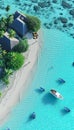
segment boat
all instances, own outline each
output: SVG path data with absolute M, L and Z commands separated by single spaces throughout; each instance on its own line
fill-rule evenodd
M 66 81 L 64 79 L 60 78 L 56 81 L 60 84 L 64 84 Z
M 66 112 L 70 112 L 71 111 L 68 107 L 64 107 L 64 109 Z
M 73 68 L 74 66 L 74 61 L 72 64 Z
M 53 89 L 51 89 L 50 92 L 53 96 L 59 99 L 63 99 L 63 97 L 60 93 Z
M 43 92 L 46 90 L 42 87 L 40 87 L 40 91 Z
M 31 119 L 35 119 L 36 117 L 36 115 L 34 111 L 30 116 Z

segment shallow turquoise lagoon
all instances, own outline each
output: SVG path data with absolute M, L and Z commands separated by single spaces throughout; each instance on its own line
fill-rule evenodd
M 0 130 L 6 130 L 6 128 L 10 128 L 10 130 L 66 130 L 64 129 L 70 130 L 74 130 L 74 83 L 74 68 L 72 67 L 72 63 L 74 60 L 74 39 L 73 39 L 64 32 L 59 31 L 56 29 L 45 29 L 43 25 L 42 26 L 43 40 L 43 44 L 41 48 L 41 52 L 40 52 L 37 65 L 35 69 L 35 71 L 32 78 L 32 82 L 29 84 L 28 89 L 25 96 L 25 93 L 22 99 L 20 103 L 19 103 L 13 108 L 11 113 L 4 125 L 0 127 Z M 63 95 L 64 99 L 62 100 L 58 100 L 49 94 L 49 90 L 52 88 L 53 88 L 60 92 Z M 15 1 L 11 1 L 10 3 L 11 5 L 13 3 L 11 11 L 12 12 L 17 9 L 22 10 L 20 9 L 22 6 L 23 2 L 21 2 L 21 6 L 18 1 L 16 5 Z M 63 78 L 66 82 L 65 84 L 61 85 L 57 84 L 56 80 L 59 78 Z M 34 120 L 29 120 L 29 116 L 33 111 L 36 112 L 36 119 Z M 66 114 L 62 111 L 64 107 L 64 106 L 68 106 L 71 110 L 71 112 Z M 45 88 L 45 92 L 41 93 L 38 90 L 39 87 L 43 87 Z M 42 16 L 44 14 L 38 14 L 36 15 L 40 16 L 42 23 L 46 20 Z M 8 0 L 4 3 L 4 7 L 10 1 Z M 28 4 L 32 1 L 29 0 L 28 1 L 24 1 Z M 5 15 L 5 11 L 1 12 Z M 28 12 L 28 9 L 26 9 L 26 12 Z M 32 9 L 31 12 L 28 13 L 32 13 Z M 33 15 L 35 15 L 34 12 L 33 13 Z
M 65 129 L 69 130 L 73 130 L 74 128 L 74 109 L 73 105 L 74 97 L 74 69 L 72 66 L 72 62 L 74 59 L 74 41 L 72 38 L 68 37 L 61 32 L 56 30 L 49 30 L 44 29 L 43 31 L 44 43 L 40 54 L 38 63 L 36 69 L 32 82 L 29 87 L 29 91 L 27 92 L 26 97 L 24 94 L 24 96 L 20 103 L 13 109 L 11 114 L 8 120 L 1 129 L 1 130 L 5 130 L 8 126 L 12 130 L 47 130 L 65 130 Z M 62 100 L 58 100 L 52 97 L 49 93 L 49 91 L 52 87 L 53 88 L 57 90 L 63 95 L 64 99 Z M 56 81 L 59 77 L 65 79 L 66 83 L 63 85 L 58 85 Z M 64 106 L 68 106 L 71 110 L 71 112 L 66 114 L 65 113 L 64 114 L 62 110 Z M 36 119 L 34 120 L 29 120 L 29 116 L 34 110 L 36 113 Z M 41 85 L 42 86 L 44 87 L 46 91 L 43 93 L 39 93 L 38 89 Z

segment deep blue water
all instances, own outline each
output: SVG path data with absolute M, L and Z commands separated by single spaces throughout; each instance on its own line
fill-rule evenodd
M 64 129 L 70 130 L 74 130 L 74 102 L 73 104 L 74 98 L 74 68 L 72 67 L 72 63 L 74 60 L 74 40 L 73 38 L 69 36 L 67 32 L 63 32 L 58 30 L 53 27 L 52 29 L 46 29 L 43 25 L 44 22 L 48 20 L 46 18 L 45 20 L 45 15 L 41 14 L 36 14 L 40 16 L 44 16 L 44 18 L 42 17 L 40 17 L 41 21 L 42 21 L 43 41 L 43 46 L 42 46 L 38 61 L 34 75 L 32 79 L 32 81 L 28 88 L 30 89 L 28 90 L 26 95 L 24 94 L 23 98 L 22 98 L 20 103 L 19 103 L 13 108 L 11 113 L 8 119 L 0 129 L 1 130 L 6 130 L 9 126 L 10 130 L 66 130 Z M 63 95 L 64 99 L 62 100 L 58 100 L 48 93 L 51 88 L 53 88 L 60 92 Z M 12 4 L 12 2 L 14 3 L 12 6 L 11 11 L 17 10 L 20 6 L 21 9 L 21 5 L 15 4 L 15 1 L 11 1 Z M 55 81 L 59 78 L 63 78 L 66 82 L 65 84 L 61 85 L 60 85 Z M 36 114 L 36 119 L 34 120 L 29 120 L 29 115 L 34 111 Z M 63 108 L 65 107 L 63 106 L 68 106 L 71 110 L 71 112 L 69 113 L 64 113 Z M 40 92 L 38 88 L 41 87 L 41 86 L 45 88 L 45 92 L 41 93 Z M 33 11 L 31 9 L 31 13 L 30 11 L 28 12 L 34 15 L 35 15 Z M 26 2 L 27 4 L 30 3 L 31 3 L 30 0 L 26 1 L 23 1 Z M 4 3 L 4 5 L 7 4 L 8 1 Z M 15 10 L 15 5 L 18 8 L 16 9 Z M 29 9 L 26 9 L 26 13 L 27 11 Z M 21 2 L 22 5 L 24 3 L 22 2 Z M 28 8 L 28 6 L 25 7 Z

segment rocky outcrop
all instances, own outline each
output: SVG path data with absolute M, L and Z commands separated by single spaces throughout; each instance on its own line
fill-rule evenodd
M 68 3 L 64 1 L 63 0 L 61 5 L 64 7 L 62 8 L 71 8 L 71 4 Z
M 33 8 L 35 11 L 36 12 L 40 10 L 40 7 L 35 5 Z
M 70 15 L 74 16 L 74 9 L 73 9 L 69 11 Z
M 30 0 L 34 3 L 37 3 L 39 1 L 37 0 Z
M 74 25 L 72 23 L 68 23 L 68 27 L 72 27 Z
M 54 21 L 54 24 L 58 24 L 58 22 L 56 18 Z
M 57 0 L 52 0 L 53 3 L 57 3 Z
M 67 23 L 68 22 L 67 18 L 61 17 L 57 18 L 63 23 Z
M 67 26 L 67 24 L 63 24 L 63 27 L 66 28 Z
M 49 1 L 47 2 L 38 2 L 38 6 L 42 7 L 40 8 L 49 7 L 50 6 L 50 2 Z

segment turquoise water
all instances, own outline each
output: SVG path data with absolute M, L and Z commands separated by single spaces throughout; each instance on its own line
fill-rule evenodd
M 63 32 L 53 28 L 51 29 L 46 29 L 42 24 L 43 38 L 43 46 L 40 53 L 39 58 L 34 76 L 30 85 L 29 86 L 29 90 L 26 95 L 22 98 L 20 103 L 19 103 L 13 108 L 11 113 L 8 119 L 4 124 L 4 125 L 0 127 L 0 130 L 5 130 L 9 127 L 12 130 L 66 130 L 64 129 L 70 130 L 74 130 L 74 109 L 73 105 L 74 97 L 74 68 L 72 67 L 72 63 L 74 60 L 74 39 L 67 35 L 67 33 Z M 53 88 L 60 92 L 63 95 L 64 99 L 62 100 L 58 100 L 49 94 L 49 90 L 52 88 Z M 56 81 L 60 77 L 64 79 L 66 82 L 66 83 L 62 85 L 58 85 Z M 33 111 L 36 112 L 36 119 L 34 120 L 29 120 L 29 116 Z M 66 114 L 62 111 L 64 107 L 64 106 L 68 106 L 71 110 L 71 112 Z M 40 88 L 41 86 L 45 88 L 45 92 L 44 93 L 40 93 L 38 90 L 39 86 Z M 31 1 L 29 0 L 25 3 L 29 3 Z M 13 5 L 13 7 L 14 9 L 16 4 Z M 40 17 L 43 24 L 43 19 Z M 19 8 L 18 4 L 17 7 L 18 8 Z M 13 13 L 13 8 L 12 11 Z

